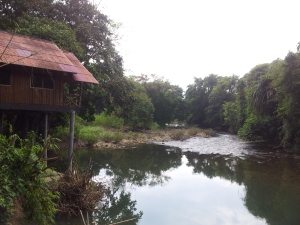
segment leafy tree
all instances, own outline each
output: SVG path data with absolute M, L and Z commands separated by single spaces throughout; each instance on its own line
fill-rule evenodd
M 154 107 L 152 103 L 150 98 L 148 97 L 144 88 L 141 84 L 132 80 L 131 81 L 133 84 L 134 88 L 131 92 L 132 97 L 133 95 L 134 102 L 131 109 L 127 112 L 125 123 L 129 126 L 134 129 L 139 128 L 151 128 L 151 126 L 153 122 L 153 117 Z
M 235 101 L 225 102 L 222 107 L 223 107 L 224 125 L 227 127 L 230 132 L 237 133 L 238 131 L 243 125 L 245 121 L 246 117 L 246 113 L 247 103 L 245 89 L 245 83 L 243 79 L 239 79 L 237 83 L 235 97 Z
M 82 103 L 82 114 L 84 119 L 93 120 L 93 113 L 101 111 L 104 107 L 108 108 L 111 113 L 113 111 L 118 107 L 124 108 L 124 111 L 127 111 L 126 107 L 129 107 L 132 99 L 130 95 L 131 86 L 124 76 L 123 71 L 123 62 L 122 58 L 115 49 L 114 41 L 115 35 L 113 31 L 115 24 L 97 9 L 96 5 L 92 4 L 87 0 L 66 0 L 68 1 L 58 0 L 53 5 L 53 10 L 51 13 L 51 17 L 68 25 L 76 34 L 76 39 L 82 46 L 84 50 L 83 58 L 81 58 L 85 65 L 92 73 L 100 83 L 98 86 L 92 87 L 88 84 L 84 84 L 84 89 L 89 91 L 83 96 Z
M 239 106 L 237 101 L 234 101 L 230 102 L 225 102 L 222 106 L 223 113 L 224 119 L 224 125 L 228 127 L 228 130 L 234 133 L 235 133 L 239 130 L 240 126 L 239 109 L 240 111 Z
M 274 78 L 272 84 L 277 91 L 277 95 L 276 95 L 278 103 L 277 111 L 276 111 L 281 122 L 281 143 L 285 148 L 299 150 L 300 148 L 300 137 L 299 133 L 300 127 L 300 120 L 299 122 L 300 115 L 299 111 L 300 99 L 300 72 L 299 74 L 300 57 L 299 53 L 294 53 L 290 52 L 286 57 L 283 62 L 277 62 L 277 66 L 274 74 L 272 74 Z
M 208 98 L 209 100 L 209 104 L 205 109 L 205 122 L 207 126 L 214 127 L 222 127 L 224 123 L 223 109 L 222 105 L 226 102 L 234 101 L 235 99 L 236 86 L 237 84 L 238 78 L 237 76 L 233 76 L 231 77 L 220 77 L 217 82 L 216 86 L 214 86 Z
M 41 18 L 45 18 L 49 17 L 49 12 L 50 12 L 52 8 L 53 0 L 24 0 L 20 1 L 10 0 L 2 0 L 0 10 L 1 14 L 0 25 L 0 29 L 6 30 L 10 28 L 16 28 L 17 26 L 18 25 L 14 22 L 19 18 L 21 18 L 27 15 L 35 16 L 36 17 Z
M 198 78 L 194 78 L 194 84 L 188 86 L 188 88 L 186 92 L 186 99 L 188 107 L 188 117 L 187 119 L 189 124 L 196 124 L 199 126 L 204 126 L 205 116 L 205 108 L 209 105 L 209 101 L 208 97 L 212 90 L 215 85 L 217 84 L 218 76 L 214 74 L 210 74 L 209 76 L 204 78 L 205 79 Z
M 283 65 L 281 60 L 276 60 L 269 64 L 262 64 L 255 67 L 247 74 L 245 76 L 247 83 L 246 91 L 247 107 L 247 118 L 244 125 L 239 132 L 239 136 L 247 140 L 268 140 L 279 141 L 279 131 L 282 124 L 282 120 L 278 116 L 277 112 L 278 102 L 278 96 L 277 89 L 274 84 L 274 79 L 278 79 L 278 77 L 282 77 L 283 71 Z
M 260 64 L 251 69 L 249 73 L 245 74 L 244 79 L 248 87 L 252 86 L 253 84 L 257 84 L 258 80 L 263 76 L 267 74 L 269 67 L 269 63 L 264 63 L 266 64 Z
M 185 110 L 183 98 L 183 91 L 180 87 L 175 85 L 171 85 L 168 81 L 154 77 L 155 80 L 151 82 L 143 82 L 146 92 L 148 96 L 151 100 L 154 107 L 154 122 L 157 122 L 161 126 L 165 126 L 166 123 L 170 123 L 176 119 L 181 120 L 183 119 L 185 114 Z
M 61 22 L 54 21 L 50 19 L 46 18 L 39 18 L 35 16 L 25 15 L 25 16 L 18 18 L 15 20 L 17 24 L 17 27 L 14 31 L 12 28 L 8 29 L 17 33 L 46 40 L 54 42 L 60 48 L 64 50 L 69 51 L 82 58 L 83 53 L 83 49 L 80 43 L 76 39 L 76 35 L 74 31 L 65 24 Z

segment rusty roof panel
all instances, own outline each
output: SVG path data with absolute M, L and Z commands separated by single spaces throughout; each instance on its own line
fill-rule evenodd
M 72 75 L 74 80 L 77 81 L 84 82 L 88 82 L 87 78 L 85 78 L 87 77 L 82 74 L 74 74 Z
M 0 56 L 2 55 L 0 62 L 39 68 L 61 71 L 71 73 L 73 74 L 74 80 L 83 82 L 98 83 L 98 82 L 93 76 L 80 62 L 72 53 L 64 51 L 60 49 L 52 42 L 45 40 L 14 34 L 3 31 L 0 31 Z
M 65 64 L 58 64 L 62 70 L 62 71 L 66 72 L 70 72 L 72 71 L 68 71 L 68 69 Z
M 76 81 L 80 81 L 85 82 L 94 83 L 98 84 L 99 83 L 93 76 L 79 61 L 74 55 L 73 53 L 68 52 L 64 51 L 64 53 L 67 57 L 72 63 L 74 66 L 79 72 L 75 74 L 75 77 L 73 76 L 74 80 L 75 78 L 76 76 Z

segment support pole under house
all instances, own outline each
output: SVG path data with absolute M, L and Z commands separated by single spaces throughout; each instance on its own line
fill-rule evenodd
M 45 118 L 44 116 L 45 122 L 44 135 L 45 143 L 45 145 L 47 140 L 48 134 L 48 113 L 45 113 Z M 47 153 L 47 149 L 46 147 L 44 154 L 44 158 L 46 159 L 48 158 Z M 45 162 L 47 166 L 47 161 L 45 161 Z
M 72 161 L 73 155 L 74 139 L 74 132 L 75 116 L 75 112 L 73 109 L 70 114 L 71 115 L 70 120 L 70 141 L 69 145 L 68 160 L 68 168 L 71 173 L 72 170 Z

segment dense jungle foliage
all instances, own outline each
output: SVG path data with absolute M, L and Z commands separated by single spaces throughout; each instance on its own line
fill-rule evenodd
M 185 93 L 182 88 L 154 75 L 141 75 L 129 77 L 124 76 L 123 61 L 116 48 L 115 42 L 118 38 L 117 33 L 118 25 L 101 12 L 96 5 L 87 0 L 45 0 L 41 1 L 33 0 L 16 1 L 8 0 L 2 0 L 0 25 L 0 29 L 53 41 L 62 49 L 73 52 L 99 81 L 99 86 L 85 83 L 80 117 L 87 121 L 94 121 L 95 115 L 103 112 L 124 119 L 124 125 L 132 129 L 151 129 L 152 127 L 163 126 L 174 121 L 187 123 L 195 126 L 215 128 L 226 130 L 236 133 L 243 139 L 252 141 L 259 140 L 272 140 L 275 145 L 282 146 L 287 149 L 300 150 L 300 124 L 298 107 L 300 99 L 300 76 L 298 68 L 300 64 L 299 52 L 289 52 L 284 59 L 277 59 L 272 62 L 254 66 L 249 72 L 242 77 L 211 74 L 203 78 L 195 78 L 194 83 L 189 85 Z M 18 114 L 6 114 L 7 133 L 15 133 L 18 129 L 19 123 L 26 114 L 20 113 Z M 52 114 L 50 121 L 50 126 L 68 125 L 67 115 L 59 114 Z M 30 129 L 38 131 L 43 116 L 28 114 L 31 118 Z M 67 88 L 70 93 L 78 90 L 78 84 L 74 83 Z M 198 75 L 203 77 L 203 73 Z
M 300 150 L 300 69 L 300 52 L 289 52 L 284 59 L 277 59 L 272 62 L 254 66 L 245 76 L 222 76 L 215 74 L 211 74 L 202 79 L 203 73 L 194 79 L 194 83 L 189 85 L 185 93 L 181 87 L 174 85 L 162 78 L 154 75 L 142 75 L 128 77 L 124 75 L 123 60 L 116 48 L 115 42 L 118 38 L 117 31 L 118 25 L 101 12 L 96 5 L 87 0 L 1 0 L 0 11 L 0 29 L 11 32 L 44 39 L 55 42 L 61 49 L 73 52 L 76 56 L 95 77 L 99 81 L 99 85 L 83 83 L 82 109 L 79 115 L 82 119 L 88 122 L 95 120 L 95 115 L 100 114 L 118 118 L 121 125 L 133 130 L 138 129 L 150 129 L 164 126 L 172 122 L 185 123 L 194 126 L 221 129 L 238 134 L 240 138 L 251 141 L 264 140 L 271 140 L 274 145 L 290 150 Z M 43 131 L 43 115 L 36 112 L 5 112 L 4 136 L 0 136 L 0 213 L 5 216 L 0 217 L 0 224 L 7 223 L 13 212 L 14 201 L 19 198 L 25 208 L 25 216 L 45 225 L 53 219 L 56 209 L 53 199 L 59 198 L 57 194 L 49 192 L 43 179 L 46 167 L 41 157 L 44 147 L 29 139 L 23 140 L 11 135 L 17 133 L 24 136 L 22 123 L 25 117 L 30 120 L 29 128 L 39 134 Z M 61 113 L 52 113 L 49 118 L 50 130 L 59 127 L 68 127 L 69 115 Z M 74 82 L 68 86 L 66 91 L 73 93 L 79 89 L 79 85 Z M 85 133 L 95 134 L 94 130 Z M 113 137 L 116 141 L 120 137 Z M 86 135 L 83 131 L 80 135 Z

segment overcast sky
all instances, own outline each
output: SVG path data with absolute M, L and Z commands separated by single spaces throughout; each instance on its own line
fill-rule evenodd
M 299 18 L 300 2 L 296 0 L 272 1 L 264 0 L 164 0 L 102 0 L 98 8 L 113 20 L 123 24 L 118 32 L 121 37 L 117 49 L 123 57 L 126 75 L 154 74 L 165 77 L 174 85 L 179 85 L 185 89 L 188 84 L 192 84 L 195 77 L 204 77 L 212 73 L 222 76 L 230 76 L 234 74 L 241 76 L 248 72 L 255 66 L 262 63 L 268 63 L 278 58 L 284 59 L 289 51 L 296 51 L 297 44 L 300 40 Z M 92 0 L 96 2 L 101 0 Z

